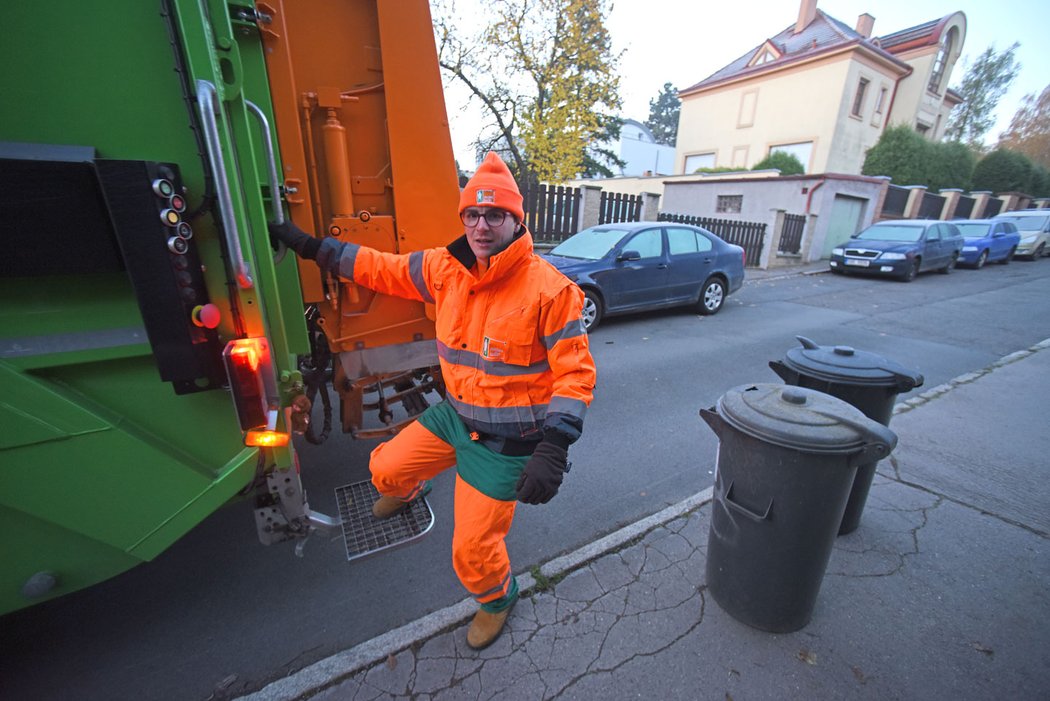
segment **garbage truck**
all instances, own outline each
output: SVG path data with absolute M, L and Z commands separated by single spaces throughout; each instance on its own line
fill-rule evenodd
M 394 432 L 443 392 L 434 341 L 433 309 L 422 303 L 383 296 L 320 272 L 270 240 L 267 224 L 289 218 L 306 231 L 400 253 L 444 244 L 457 232 L 458 185 L 428 4 L 423 0 L 111 0 L 97 2 L 3 3 L 0 12 L 6 36 L 0 47 L 0 371 L 0 614 L 99 583 L 154 557 L 230 500 L 252 498 L 258 539 L 265 544 L 305 538 L 314 528 L 337 526 L 338 517 L 311 511 L 307 497 L 310 465 L 299 465 L 291 435 L 300 429 L 317 441 L 328 431 L 317 407 L 333 388 L 341 431 L 359 439 Z

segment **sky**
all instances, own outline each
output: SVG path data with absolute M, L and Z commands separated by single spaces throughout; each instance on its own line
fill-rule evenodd
M 797 21 L 799 0 L 616 0 L 606 20 L 615 51 L 624 51 L 620 61 L 622 116 L 644 122 L 649 116 L 649 103 L 667 82 L 681 90 L 700 81 Z M 853 28 L 859 15 L 866 12 L 875 17 L 873 37 L 888 34 L 960 11 L 967 16 L 967 33 L 961 59 L 953 71 L 950 87 L 958 86 L 967 66 L 990 45 L 1000 52 L 1016 41 L 1021 45 L 1014 55 L 1022 67 L 1010 90 L 998 104 L 996 124 L 985 137 L 987 142 L 994 143 L 1029 93 L 1039 94 L 1050 82 L 1050 38 L 1047 33 L 1050 10 L 1035 0 L 820 0 L 817 8 Z M 473 170 L 476 158 L 470 145 L 480 131 L 482 120 L 479 106 L 469 103 L 466 91 L 446 79 L 446 102 L 456 159 L 464 170 Z M 455 0 L 458 11 L 476 17 L 483 17 L 484 0 Z

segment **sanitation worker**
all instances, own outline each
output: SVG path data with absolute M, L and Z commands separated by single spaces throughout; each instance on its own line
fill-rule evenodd
M 391 518 L 427 489 L 429 479 L 455 464 L 456 469 L 452 562 L 458 578 L 480 605 L 467 632 L 467 644 L 478 650 L 496 641 L 519 594 L 505 544 L 517 502 L 543 505 L 555 496 L 568 468 L 567 449 L 581 434 L 585 413 L 592 398 L 596 374 L 581 316 L 584 295 L 576 285 L 533 252 L 532 237 L 523 224 L 523 199 L 507 166 L 495 153 L 489 153 L 461 193 L 459 211 L 465 233 L 446 247 L 397 255 L 350 243 L 312 237 L 289 223 L 270 226 L 273 236 L 327 271 L 379 292 L 435 304 L 438 352 L 448 399 L 427 409 L 418 420 L 371 452 L 372 481 L 381 496 L 372 509 L 377 519 Z

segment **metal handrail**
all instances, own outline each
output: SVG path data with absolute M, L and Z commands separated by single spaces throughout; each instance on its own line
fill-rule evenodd
M 245 103 L 253 115 L 258 119 L 263 135 L 263 143 L 267 159 L 269 182 L 271 192 L 273 216 L 273 224 L 284 224 L 284 214 L 280 199 L 279 183 L 275 156 L 272 144 L 271 132 L 268 120 L 262 109 L 248 99 Z
M 213 84 L 205 80 L 198 80 L 196 85 L 199 109 L 204 130 L 209 162 L 215 178 L 220 212 L 229 253 L 238 285 L 245 290 L 254 287 L 249 267 L 243 256 L 233 206 L 215 113 L 217 91 Z

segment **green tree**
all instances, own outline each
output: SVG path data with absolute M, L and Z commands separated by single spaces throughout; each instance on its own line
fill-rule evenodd
M 973 186 L 975 190 L 988 190 L 994 193 L 1015 192 L 1029 192 L 1032 184 L 1033 168 L 1031 161 L 1022 154 L 1005 149 L 997 149 L 980 160 L 975 167 L 973 177 Z
M 964 142 L 973 147 L 979 147 L 985 135 L 994 124 L 994 110 L 1021 68 L 1014 55 L 1020 44 L 1016 42 L 1004 51 L 996 53 L 993 45 L 985 49 L 966 72 L 960 85 L 954 89 L 963 96 L 963 102 L 952 111 L 945 133 L 945 139 Z
M 1050 170 L 1043 166 L 1038 164 L 1033 165 L 1032 183 L 1030 189 L 1030 193 L 1035 197 L 1050 197 Z
M 1050 168 L 1050 85 L 1042 91 L 1038 98 L 1033 94 L 1026 95 L 1022 105 L 1014 115 L 1007 131 L 1000 135 L 998 146 L 1024 154 L 1035 164 Z
M 613 53 L 604 18 L 608 13 L 607 0 L 491 0 L 486 7 L 487 26 L 480 33 L 471 31 L 469 21 L 457 19 L 453 8 L 438 2 L 434 7 L 440 66 L 455 80 L 460 81 L 482 105 L 490 121 L 475 143 L 479 151 L 496 150 L 504 154 L 519 180 L 563 181 L 572 178 L 585 169 L 588 157 L 597 163 L 603 139 L 619 128 L 613 119 L 621 106 L 617 68 L 619 55 Z
M 898 125 L 885 130 L 876 144 L 867 152 L 861 172 L 865 175 L 890 177 L 896 185 L 918 185 L 925 184 L 927 159 L 929 155 L 928 142 L 911 128 L 905 125 Z
M 676 90 L 671 83 L 666 82 L 657 97 L 649 101 L 650 110 L 649 117 L 645 124 L 653 134 L 657 143 L 675 147 L 681 103 Z
M 806 171 L 800 160 L 793 154 L 782 151 L 777 151 L 772 153 L 755 165 L 751 170 L 779 169 L 782 176 L 787 175 L 802 174 Z
M 973 150 L 961 142 L 945 142 L 943 143 L 929 143 L 930 154 L 927 162 L 926 175 L 924 182 L 930 191 L 936 191 L 948 188 L 970 189 L 977 158 Z

